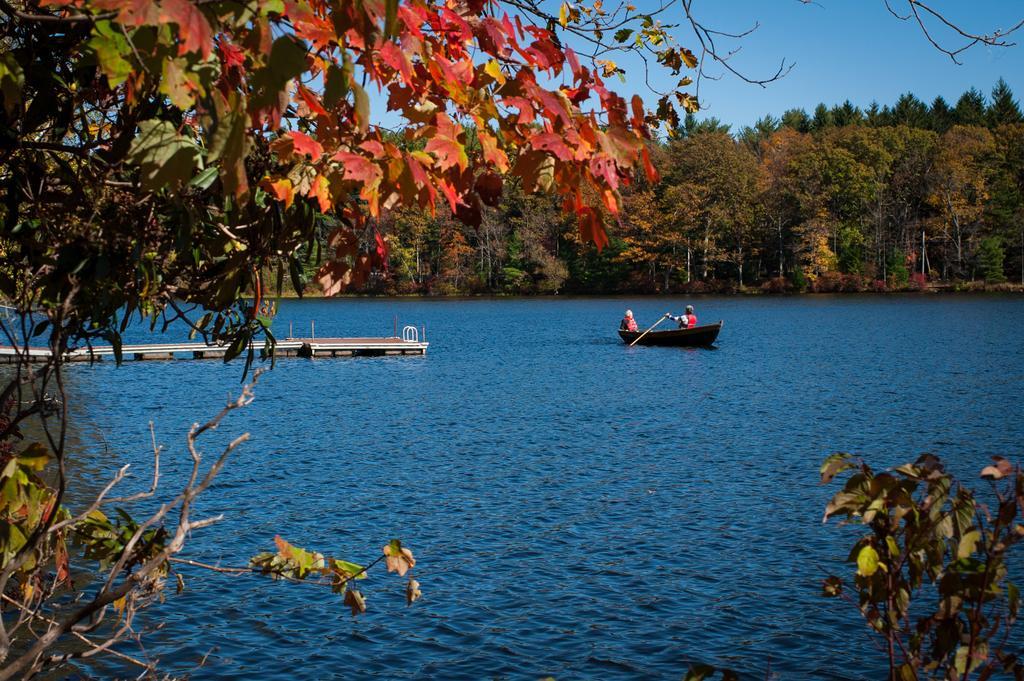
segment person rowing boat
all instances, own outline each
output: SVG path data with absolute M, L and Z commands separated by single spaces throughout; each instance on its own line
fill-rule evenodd
M 678 322 L 678 328 L 683 329 L 695 328 L 697 325 L 697 318 L 694 313 L 694 309 L 692 305 L 687 305 L 683 315 L 676 316 L 666 312 L 666 317 Z

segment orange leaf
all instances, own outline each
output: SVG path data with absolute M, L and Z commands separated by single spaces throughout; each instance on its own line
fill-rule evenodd
M 271 144 L 271 150 L 284 162 L 290 161 L 294 155 L 308 156 L 316 162 L 323 153 L 323 147 L 315 140 L 302 132 L 290 131 L 280 137 Z
M 479 130 L 478 135 L 483 152 L 483 156 L 485 161 L 492 164 L 501 172 L 506 172 L 509 167 L 509 160 L 507 154 L 497 146 L 497 138 L 483 130 Z
M 276 198 L 276 199 L 285 203 L 285 208 L 289 208 L 293 204 L 295 193 L 294 188 L 291 181 L 287 178 L 282 178 L 277 180 L 273 180 L 268 177 L 264 177 L 261 181 L 259 186 Z
M 316 198 L 319 204 L 321 211 L 325 213 L 331 209 L 332 205 L 332 200 L 330 192 L 330 184 L 326 177 L 319 174 L 312 184 L 310 194 Z
M 436 118 L 437 124 L 434 134 L 427 142 L 424 150 L 437 156 L 439 167 L 444 170 L 457 165 L 461 170 L 465 170 L 468 165 L 468 158 L 464 146 L 458 141 L 458 137 L 461 132 L 461 126 L 455 123 L 444 114 L 438 114 Z

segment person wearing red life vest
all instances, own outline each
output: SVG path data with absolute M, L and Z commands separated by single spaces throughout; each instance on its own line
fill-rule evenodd
M 634 332 L 639 330 L 631 310 L 627 309 L 625 315 L 620 324 L 620 329 Z
M 694 309 L 692 305 L 687 305 L 683 315 L 675 316 L 670 313 L 666 313 L 666 316 L 678 322 L 680 329 L 685 329 L 697 327 L 697 318 L 694 313 Z

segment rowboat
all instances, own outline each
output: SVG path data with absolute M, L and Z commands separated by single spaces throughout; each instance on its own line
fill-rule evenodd
M 709 346 L 713 344 L 719 334 L 724 322 L 720 321 L 714 324 L 699 326 L 693 328 L 658 331 L 651 331 L 638 340 L 637 345 L 654 346 Z M 619 335 L 625 343 L 630 344 L 643 334 L 639 331 L 633 331 L 619 330 Z

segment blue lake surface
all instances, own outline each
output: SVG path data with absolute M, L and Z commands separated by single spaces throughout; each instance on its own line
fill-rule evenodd
M 356 619 L 327 589 L 182 569 L 188 588 L 140 624 L 166 623 L 143 640 L 168 673 L 194 671 L 197 678 L 588 678 L 679 678 L 692 661 L 720 664 L 762 679 L 769 670 L 787 678 L 880 678 L 883 660 L 854 606 L 819 595 L 826 573 L 851 574 L 844 561 L 857 530 L 820 522 L 834 486 L 819 487 L 817 471 L 823 457 L 837 449 L 860 454 L 876 467 L 890 467 L 931 451 L 971 481 L 991 455 L 1024 456 L 1024 297 L 813 297 L 790 298 L 370 299 L 283 302 L 274 329 L 303 335 L 315 318 L 317 336 L 391 335 L 393 321 L 425 326 L 430 348 L 426 357 L 283 359 L 261 379 L 255 403 L 230 417 L 204 446 L 210 455 L 239 432 L 252 433 L 202 500 L 197 515 L 224 513 L 221 525 L 195 532 L 183 556 L 224 565 L 244 565 L 250 555 L 272 548 L 276 533 L 298 545 L 364 563 L 376 558 L 386 541 L 397 536 L 414 550 L 424 599 L 407 608 L 403 580 L 379 567 L 361 584 L 370 611 Z M 184 435 L 191 423 L 213 414 L 239 385 L 242 363 L 177 361 L 69 366 L 66 377 L 78 420 L 76 474 L 97 490 L 122 461 L 133 461 L 135 487 L 147 486 L 151 463 L 148 421 L 165 445 L 162 486 L 169 495 L 187 471 Z M 670 309 L 676 313 L 692 301 L 702 323 L 727 321 L 715 350 L 625 347 L 614 332 L 626 306 L 632 308 L 642 328 Z

